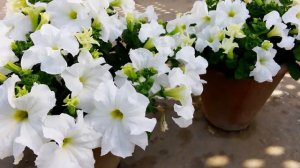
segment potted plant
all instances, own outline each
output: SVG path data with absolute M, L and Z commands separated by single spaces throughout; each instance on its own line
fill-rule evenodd
M 136 145 L 144 149 L 148 144 L 148 137 L 157 123 L 156 119 L 149 117 L 149 113 L 156 111 L 155 102 L 156 98 L 164 100 L 168 99 L 175 100 L 173 120 L 181 127 L 187 127 L 192 123 L 194 108 L 192 102 L 192 94 L 198 95 L 202 94 L 200 74 L 205 74 L 208 63 L 203 57 L 196 57 L 195 51 L 185 37 L 175 35 L 181 30 L 167 31 L 167 23 L 158 19 L 153 7 L 149 6 L 143 14 L 134 9 L 134 1 L 126 0 L 11 0 L 6 3 L 6 16 L 0 22 L 0 109 L 0 159 L 13 156 L 15 165 L 22 161 L 24 148 L 30 149 L 37 156 L 34 164 L 38 167 L 51 168 L 66 167 L 87 168 L 96 166 L 108 168 L 118 166 L 119 157 L 124 158 L 132 155 Z M 162 130 L 168 129 L 162 112 L 160 125 Z M 125 15 L 119 15 L 115 7 L 121 7 Z M 104 163 L 111 159 L 115 163 Z
M 195 48 L 199 54 L 208 60 L 209 64 L 208 73 L 202 77 L 209 83 L 205 87 L 202 97 L 202 106 L 205 117 L 214 125 L 225 130 L 240 130 L 246 128 L 253 119 L 256 114 L 266 101 L 285 74 L 287 70 L 296 81 L 300 78 L 300 68 L 299 64 L 300 56 L 300 6 L 299 1 L 294 0 L 272 0 L 268 1 L 254 0 L 245 1 L 235 0 L 208 0 L 195 2 L 193 9 L 185 14 L 180 15 L 174 20 L 169 22 L 170 27 L 174 27 L 181 28 L 181 33 L 193 39 Z

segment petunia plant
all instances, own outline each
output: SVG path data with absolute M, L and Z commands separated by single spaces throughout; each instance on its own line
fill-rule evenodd
M 217 69 L 222 72 L 228 77 L 234 79 L 242 79 L 253 78 L 259 83 L 267 81 L 271 82 L 283 65 L 287 65 L 289 73 L 297 81 L 300 77 L 300 67 L 299 63 L 300 59 L 300 4 L 299 0 L 220 0 L 208 0 L 204 1 L 196 1 L 192 10 L 180 15 L 174 20 L 168 22 L 167 28 L 169 33 L 174 32 L 178 34 L 183 34 L 183 37 L 187 37 L 197 51 L 197 55 L 202 55 L 208 60 L 210 68 Z
M 163 111 L 156 107 L 156 99 L 175 101 L 173 119 L 175 123 L 181 127 L 186 127 L 192 124 L 194 109 L 192 102 L 192 95 L 200 95 L 203 90 L 202 84 L 206 82 L 198 76 L 205 73 L 209 63 L 192 47 L 196 40 L 186 24 L 193 25 L 194 18 L 192 16 L 187 23 L 183 20 L 178 20 L 167 22 L 159 20 L 152 6 L 148 7 L 143 14 L 135 9 L 135 2 L 131 0 L 8 0 L 6 4 L 6 16 L 0 22 L 0 100 L 0 159 L 14 155 L 16 165 L 23 157 L 23 152 L 27 146 L 38 156 L 35 162 L 38 167 L 51 168 L 80 167 L 84 168 L 93 167 L 94 161 L 92 150 L 100 147 L 102 156 L 110 152 L 114 155 L 124 157 L 131 156 L 136 145 L 144 149 L 148 144 L 148 138 L 157 123 L 157 119 L 149 117 L 149 113 L 159 111 L 163 121 L 160 126 L 163 131 L 167 130 L 167 125 Z M 208 31 L 205 45 L 214 46 L 209 36 L 222 28 L 215 28 Z M 270 47 L 270 53 L 272 45 L 265 44 Z M 240 35 L 238 31 L 234 36 Z M 246 15 L 238 20 L 243 20 Z M 258 47 L 257 52 L 262 52 Z

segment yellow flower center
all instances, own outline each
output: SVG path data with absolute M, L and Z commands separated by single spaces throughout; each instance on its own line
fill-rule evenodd
M 65 138 L 63 141 L 63 148 L 67 147 L 67 146 L 73 142 L 73 139 L 71 138 Z
M 211 17 L 207 16 L 203 16 L 205 17 L 201 18 L 205 21 L 204 22 L 208 23 L 211 22 Z
M 266 59 L 262 58 L 259 59 L 260 64 L 264 65 L 267 61 Z
M 235 11 L 231 9 L 228 13 L 229 18 L 230 17 L 234 17 L 236 15 Z
M 68 15 L 69 15 L 69 18 L 73 20 L 77 19 L 77 12 L 73 10 L 71 11 L 70 11 Z
M 118 120 L 122 120 L 124 116 L 122 112 L 118 109 L 116 109 L 112 111 L 111 114 L 112 118 Z
M 300 21 L 300 13 L 299 11 L 296 15 L 296 16 Z
M 52 46 L 52 50 L 59 50 L 59 47 L 57 45 L 53 45 L 55 46 Z
M 85 77 L 81 76 L 79 79 L 82 84 L 84 84 L 85 83 L 87 79 Z
M 26 111 L 20 110 L 16 110 L 13 115 L 13 119 L 18 122 L 22 122 L 27 120 L 28 118 L 28 112 Z

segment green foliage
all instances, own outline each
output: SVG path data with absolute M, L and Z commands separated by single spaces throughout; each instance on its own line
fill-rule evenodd
M 260 0 L 256 0 L 251 3 L 247 5 L 247 7 L 250 13 L 250 16 L 253 18 L 262 18 L 267 14 L 272 11 L 277 11 L 282 15 L 287 11 L 289 3 L 290 5 L 292 0 L 282 0 L 282 3 L 285 4 L 281 6 L 275 3 L 276 2 L 272 2 L 268 4 L 267 4 Z
M 141 24 L 139 23 L 137 23 L 133 25 L 133 29 L 132 30 L 128 29 L 125 30 L 122 35 L 123 39 L 123 41 L 127 44 L 126 47 L 128 49 L 135 49 L 143 47 L 143 43 L 140 40 L 138 36 L 140 28 L 141 28 Z
M 288 68 L 288 70 L 290 74 L 293 79 L 298 80 L 300 79 L 300 65 L 298 63 L 294 62 L 291 62 L 287 64 Z
M 294 47 L 293 53 L 297 61 L 300 61 L 300 45 L 298 45 L 295 49 Z
M 137 78 L 135 79 L 128 79 L 131 80 L 135 83 L 138 83 L 135 87 L 138 92 L 148 97 L 149 96 L 149 92 L 152 87 L 154 83 L 154 79 L 152 77 L 157 74 L 157 70 L 156 70 L 152 68 L 143 68 L 145 69 L 136 72 Z
M 217 3 L 218 5 L 219 0 L 206 0 L 207 5 L 209 9 L 210 10 L 212 10 L 216 9 Z
M 50 86 L 51 86 L 52 83 L 55 78 L 55 77 L 44 72 L 40 71 L 38 73 L 34 74 L 28 74 L 21 76 L 21 83 L 25 86 L 26 86 L 27 89 L 30 90 L 34 83 L 44 84 Z
M 24 51 L 28 50 L 32 45 L 33 47 L 33 42 L 31 40 L 29 36 L 29 34 L 26 35 L 27 39 L 26 41 L 16 41 L 11 44 L 11 47 L 16 56 L 20 59 L 23 55 Z

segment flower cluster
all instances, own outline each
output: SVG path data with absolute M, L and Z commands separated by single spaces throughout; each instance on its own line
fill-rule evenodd
M 35 162 L 38 167 L 58 167 L 83 168 L 93 167 L 94 161 L 92 150 L 100 147 L 102 156 L 109 153 L 122 157 L 132 156 L 136 144 L 144 149 L 148 144 L 148 136 L 153 130 L 157 122 L 155 118 L 150 118 L 146 114 L 157 111 L 155 100 L 175 100 L 173 121 L 181 127 L 186 127 L 192 124 L 194 109 L 192 102 L 192 95 L 200 95 L 203 90 L 202 84 L 205 83 L 199 75 L 205 74 L 208 63 L 205 58 L 201 57 L 192 46 L 195 40 L 185 33 L 187 27 L 181 24 L 181 20 L 172 21 L 168 23 L 159 20 L 152 6 L 148 7 L 144 13 L 135 10 L 135 2 L 130 0 L 9 0 L 6 4 L 6 16 L 0 22 L 0 109 L 0 159 L 14 155 L 16 165 L 22 158 L 26 147 L 32 150 L 38 157 Z M 167 125 L 165 121 L 161 123 L 162 130 L 167 130 Z M 162 112 L 161 117 L 166 118 Z
M 266 1 L 258 0 L 221 0 L 208 0 L 204 1 L 196 1 L 192 10 L 179 16 L 174 20 L 169 22 L 167 27 L 174 31 L 176 26 L 176 28 L 181 28 L 183 37 L 190 37 L 188 41 L 192 42 L 194 41 L 193 45 L 199 54 L 203 55 L 208 61 L 210 67 L 218 69 L 231 78 L 242 79 L 253 77 L 258 82 L 272 81 L 272 78 L 277 74 L 280 69 L 280 65 L 286 64 L 290 73 L 294 79 L 298 80 L 300 77 L 300 67 L 298 61 L 300 61 L 300 5 L 298 0 L 289 0 L 285 1 L 277 0 L 270 0 Z

